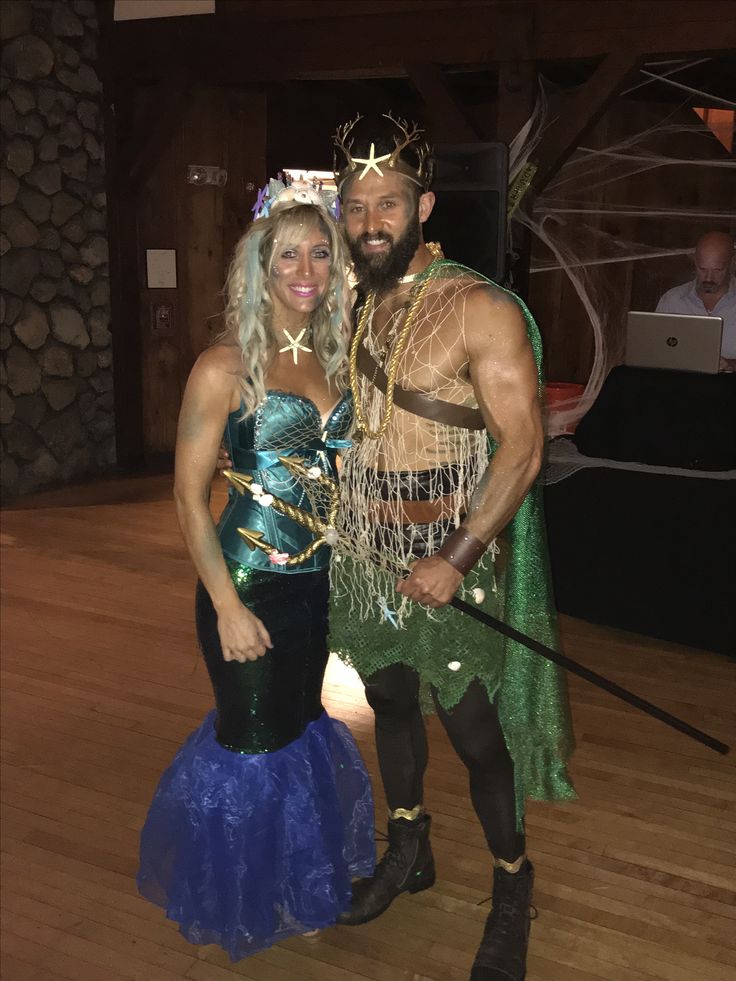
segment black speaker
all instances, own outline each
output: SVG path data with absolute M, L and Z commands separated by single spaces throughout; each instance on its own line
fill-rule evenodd
M 462 263 L 495 281 L 503 281 L 506 259 L 506 228 L 508 165 L 508 149 L 505 143 L 439 144 L 435 146 L 435 175 L 432 188 L 436 195 L 435 207 L 424 227 L 424 241 L 440 241 L 446 257 Z

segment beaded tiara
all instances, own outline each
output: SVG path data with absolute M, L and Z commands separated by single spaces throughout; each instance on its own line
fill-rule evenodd
M 255 220 L 268 216 L 274 209 L 291 202 L 313 205 L 327 212 L 334 218 L 339 218 L 339 201 L 335 188 L 324 188 L 320 182 L 305 180 L 291 180 L 290 175 L 286 173 L 280 173 L 277 178 L 271 178 L 260 191 L 252 211 Z

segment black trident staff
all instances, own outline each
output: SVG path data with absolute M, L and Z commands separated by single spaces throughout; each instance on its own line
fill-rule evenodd
M 494 616 L 472 606 L 458 597 L 453 597 L 448 604 L 462 613 L 522 645 L 531 651 L 700 743 L 722 755 L 729 754 L 729 746 L 571 658 L 522 633 Z M 329 503 L 327 520 L 323 522 L 316 512 L 306 512 L 270 495 L 269 505 L 306 527 L 317 536 L 312 544 L 296 556 L 291 557 L 290 565 L 310 557 L 323 544 L 336 545 L 342 540 L 334 526 L 337 511 L 338 493 L 335 481 L 323 474 L 317 475 L 304 466 L 304 461 L 298 457 L 279 457 L 280 461 L 290 473 L 304 481 L 308 487 L 312 481 L 327 491 Z M 237 529 L 251 549 L 256 548 L 275 556 L 278 551 L 259 534 L 246 529 Z M 227 470 L 223 474 L 241 495 L 250 490 L 253 480 L 251 476 Z M 384 560 L 375 564 L 402 578 L 409 570 Z
M 731 750 L 729 746 L 666 711 L 571 658 L 554 650 L 526 635 L 489 614 L 473 607 L 455 596 L 449 604 L 463 613 L 519 643 L 530 650 L 605 691 L 697 741 L 720 754 L 725 755 Z

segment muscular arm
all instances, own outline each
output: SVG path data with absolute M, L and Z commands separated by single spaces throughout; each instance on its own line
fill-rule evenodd
M 271 646 L 265 628 L 240 602 L 224 560 L 209 506 L 209 492 L 224 428 L 236 387 L 235 377 L 222 365 L 226 358 L 213 347 L 199 358 L 193 369 L 186 387 L 179 418 L 176 451 L 174 496 L 180 527 L 190 556 L 218 614 L 218 626 L 225 660 L 243 660 L 263 653 L 266 646 Z
M 512 298 L 502 293 L 490 293 L 483 289 L 476 291 L 466 312 L 466 339 L 471 380 L 487 429 L 498 445 L 492 461 L 479 483 L 464 523 L 469 532 L 486 544 L 496 537 L 515 514 L 539 471 L 543 450 L 543 433 L 536 366 L 522 310 Z
M 539 471 L 543 447 L 543 432 L 538 394 L 537 371 L 521 308 L 511 297 L 500 291 L 479 287 L 468 297 L 464 312 L 464 328 L 470 377 L 486 427 L 498 445 L 492 461 L 480 480 L 463 524 L 465 530 L 486 545 L 498 535 L 515 514 Z M 409 578 L 398 584 L 398 591 L 425 605 L 439 607 L 450 601 L 464 576 L 439 554 L 416 563 Z

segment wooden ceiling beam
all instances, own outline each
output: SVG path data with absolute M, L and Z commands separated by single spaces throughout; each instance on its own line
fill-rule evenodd
M 509 144 L 529 118 L 537 96 L 539 71 L 534 58 L 534 34 L 536 23 L 535 4 L 525 3 L 517 6 L 504 24 L 501 37 L 504 58 L 499 61 L 496 120 L 496 138 Z
M 579 87 L 568 99 L 560 115 L 554 119 L 547 132 L 542 138 L 531 159 L 538 166 L 531 187 L 533 194 L 540 193 L 578 145 L 584 134 L 592 127 L 638 66 L 642 56 L 635 53 L 617 53 L 607 55 L 588 80 Z
M 192 97 L 191 81 L 186 75 L 164 79 L 152 92 L 146 94 L 146 114 L 136 127 L 133 138 L 120 156 L 121 178 L 131 193 L 145 183 L 174 139 L 181 131 L 190 108 Z
M 436 65 L 429 63 L 409 63 L 405 68 L 410 81 L 425 103 L 427 115 L 431 123 L 432 136 L 436 142 L 459 143 L 472 143 L 484 138 L 468 118 L 463 107 L 454 97 L 440 68 Z
M 173 34 L 170 20 L 118 22 L 114 27 L 116 74 L 123 77 L 159 77 L 177 63 L 189 64 L 200 81 L 227 84 L 299 78 L 318 73 L 370 77 L 404 74 L 408 51 L 421 51 L 422 62 L 443 65 L 485 64 L 504 60 L 504 26 L 517 7 L 516 3 L 469 4 L 460 0 L 450 10 L 443 5 L 430 11 L 383 4 L 374 15 L 309 18 L 305 15 L 312 5 L 300 5 L 306 13 L 298 20 L 256 25 L 243 15 L 179 19 Z M 613 52 L 635 51 L 650 56 L 722 51 L 736 46 L 736 5 L 730 0 L 643 0 L 636 2 L 589 3 L 584 0 L 528 1 L 534 12 L 531 60 L 594 58 Z
M 316 20 L 375 15 L 386 16 L 387 12 L 377 5 L 376 0 L 309 0 L 268 0 L 220 0 L 216 4 L 216 17 L 231 22 L 236 18 L 247 18 L 249 22 L 266 22 L 281 23 L 287 21 Z M 406 12 L 427 16 L 438 10 L 456 8 L 459 0 L 391 0 L 389 13 Z M 488 0 L 461 0 L 463 7 L 483 7 L 488 5 Z

